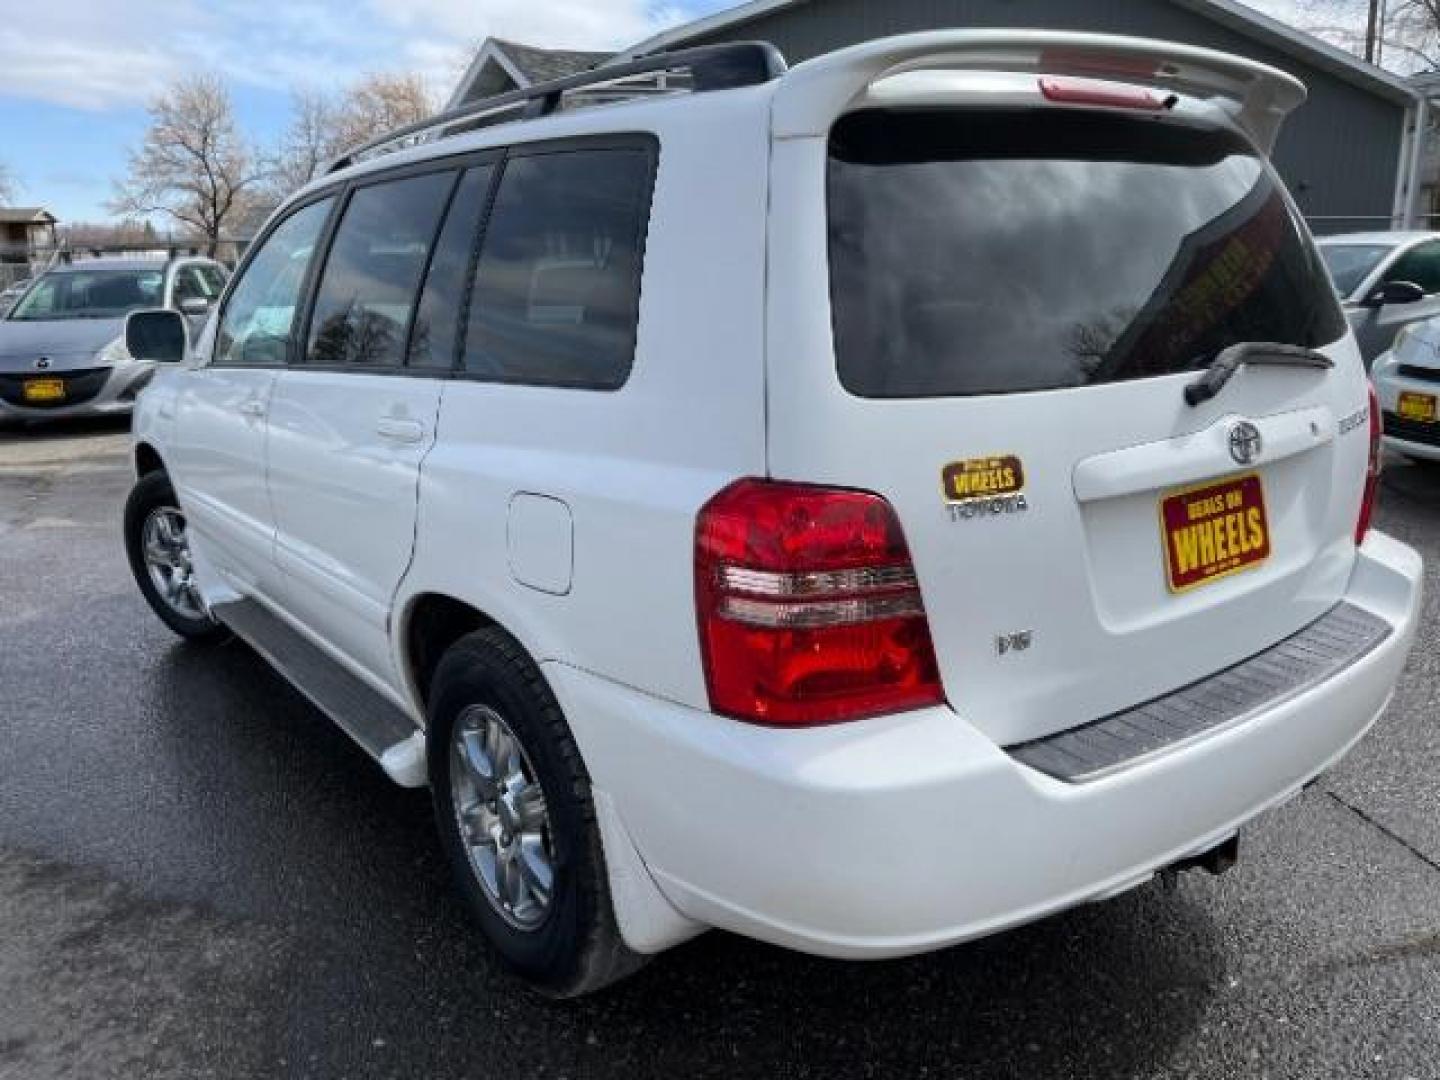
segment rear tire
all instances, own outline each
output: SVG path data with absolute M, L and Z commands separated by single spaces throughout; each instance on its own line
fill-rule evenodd
M 185 518 L 167 475 L 158 470 L 142 476 L 132 489 L 125 505 L 123 530 L 128 559 L 139 589 L 156 615 L 178 635 L 190 641 L 207 642 L 223 640 L 229 632 L 207 614 L 195 588 Z
M 508 967 L 542 993 L 557 998 L 577 997 L 597 990 L 637 970 L 646 959 L 625 946 L 614 917 L 603 850 L 586 768 L 556 699 L 538 668 L 514 639 L 496 627 L 461 637 L 441 658 L 432 681 L 429 702 L 428 757 L 433 804 L 442 843 L 470 912 Z

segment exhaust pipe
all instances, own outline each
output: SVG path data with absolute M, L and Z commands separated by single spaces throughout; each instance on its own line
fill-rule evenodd
M 1162 888 L 1167 892 L 1173 892 L 1177 886 L 1179 873 L 1187 871 L 1203 870 L 1214 876 L 1220 876 L 1234 867 L 1238 860 L 1239 850 L 1239 835 L 1236 833 L 1212 847 L 1195 855 L 1184 858 L 1159 871 L 1157 875 Z

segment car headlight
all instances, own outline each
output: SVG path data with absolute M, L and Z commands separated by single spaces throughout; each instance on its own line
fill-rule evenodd
M 114 366 L 133 362 L 133 358 L 126 347 L 124 338 L 120 337 L 112 341 L 100 350 L 96 355 L 96 363 L 100 366 Z

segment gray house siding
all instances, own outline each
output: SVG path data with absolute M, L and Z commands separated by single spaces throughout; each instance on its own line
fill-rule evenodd
M 886 0 L 812 0 L 686 44 L 741 39 L 773 41 L 792 64 L 855 42 L 900 33 L 945 27 L 1040 27 L 1117 33 L 1175 40 L 1247 56 L 1293 73 L 1307 85 L 1311 97 L 1285 127 L 1275 154 L 1276 164 L 1317 233 L 1390 227 L 1405 112 L 1402 106 L 1164 0 Z

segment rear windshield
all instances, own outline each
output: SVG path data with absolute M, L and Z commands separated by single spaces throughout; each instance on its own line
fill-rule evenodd
M 953 396 L 1075 387 L 1175 373 L 1203 366 L 1229 344 L 1254 340 L 1317 347 L 1337 341 L 1346 325 L 1322 263 L 1296 223 L 1275 175 L 1248 142 L 1229 132 L 1081 112 L 1034 110 L 862 111 L 843 118 L 831 132 L 828 183 L 831 300 L 839 376 L 848 391 L 867 397 Z

